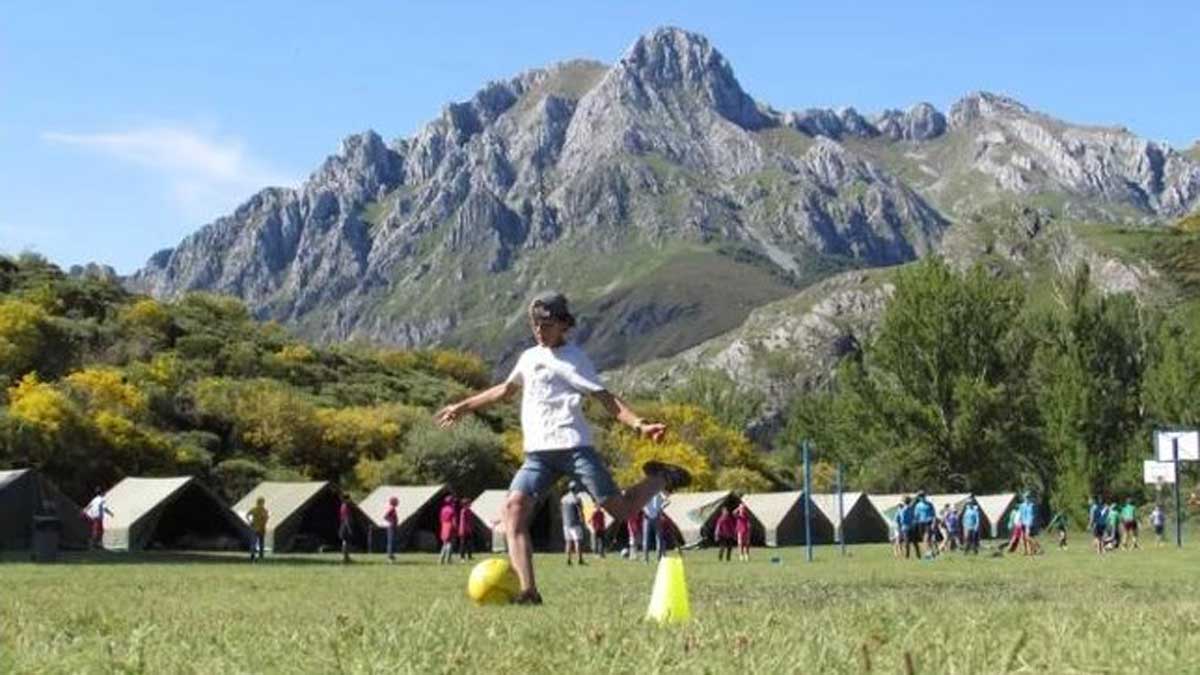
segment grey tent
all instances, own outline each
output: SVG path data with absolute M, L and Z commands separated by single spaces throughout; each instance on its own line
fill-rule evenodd
M 530 529 L 534 548 L 540 550 L 560 550 L 563 545 L 563 539 L 559 503 L 552 492 L 547 491 L 536 503 Z M 490 550 L 500 552 L 508 550 L 503 523 L 503 510 L 509 491 L 505 489 L 485 490 L 473 500 L 470 508 L 485 528 L 485 534 L 490 540 Z
M 842 497 L 842 511 L 843 519 L 839 521 L 839 512 L 836 493 L 813 493 L 812 499 L 817 508 L 835 528 L 835 533 L 839 530 L 844 533 L 846 544 L 867 543 L 888 541 L 889 529 L 888 524 L 862 492 L 843 492 Z M 834 541 L 841 541 L 835 536 Z
M 35 516 L 57 516 L 61 523 L 59 545 L 64 548 L 84 549 L 88 547 L 90 537 L 89 526 L 82 517 L 80 507 L 63 493 L 48 479 L 34 469 L 0 470 L 0 549 L 25 549 L 31 546 L 33 521 Z
M 989 532 L 991 537 L 1007 536 L 1008 532 L 1007 521 L 1008 512 L 1016 505 L 1017 494 L 1013 493 L 1003 493 L 999 494 L 976 496 L 976 500 L 980 507 L 984 520 L 983 524 L 984 531 Z
M 446 485 L 413 486 L 399 486 L 385 485 L 377 488 L 359 503 L 359 507 L 371 521 L 375 529 L 385 530 L 387 526 L 384 516 L 388 508 L 390 498 L 397 497 L 397 550 L 438 551 L 439 515 L 443 500 L 449 493 Z M 383 550 L 384 538 L 372 535 L 371 550 Z M 482 539 L 485 528 L 476 518 L 475 534 Z
M 799 491 L 785 492 L 748 494 L 742 497 L 742 501 L 761 523 L 764 531 L 764 545 L 771 546 L 798 545 L 806 543 L 804 519 L 806 504 L 811 513 L 811 530 L 814 544 L 821 543 L 832 543 L 834 535 L 834 525 L 811 500 L 804 499 L 803 492 Z
M 731 491 L 720 491 L 685 493 L 674 493 L 669 496 L 665 514 L 670 520 L 682 542 L 681 546 L 695 546 L 707 541 L 711 543 L 714 539 L 713 531 L 721 506 L 730 502 Z
M 263 498 L 269 517 L 264 547 L 273 552 L 318 551 L 323 548 L 340 549 L 339 527 L 340 491 L 330 482 L 315 481 L 311 482 L 262 482 L 233 507 L 240 518 L 244 519 L 259 497 Z M 352 546 L 362 550 L 366 549 L 367 538 L 372 522 L 356 505 L 350 503 L 353 534 Z
M 210 490 L 192 477 L 173 477 L 169 478 L 126 478 L 106 493 L 107 506 L 113 512 L 106 524 L 103 540 L 107 549 L 132 551 L 153 548 L 209 550 L 234 550 L 248 547 L 252 534 L 245 522 L 229 508 Z

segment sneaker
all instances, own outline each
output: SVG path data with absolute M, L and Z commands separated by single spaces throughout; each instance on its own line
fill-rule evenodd
M 526 591 L 523 591 L 514 598 L 512 603 L 518 605 L 527 605 L 534 606 L 543 604 L 542 596 L 535 590 L 530 590 Z
M 676 465 L 657 461 L 648 461 L 642 465 L 643 473 L 647 476 L 658 476 L 664 480 L 666 490 L 673 492 L 680 488 L 688 486 L 692 480 L 690 473 L 685 469 Z

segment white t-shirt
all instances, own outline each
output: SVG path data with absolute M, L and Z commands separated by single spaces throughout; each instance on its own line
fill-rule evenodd
M 107 509 L 103 495 L 96 495 L 84 509 L 86 515 L 93 520 L 102 520 Z
M 574 448 L 591 445 L 591 433 L 583 414 L 583 401 L 586 394 L 605 390 L 588 356 L 576 345 L 568 343 L 556 348 L 534 346 L 523 352 L 506 381 L 519 383 L 522 387 L 521 419 L 524 450 L 528 452 Z

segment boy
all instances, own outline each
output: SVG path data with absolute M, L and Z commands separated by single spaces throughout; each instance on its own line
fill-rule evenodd
M 398 497 L 393 496 L 388 499 L 388 507 L 385 511 L 383 518 L 386 524 L 386 544 L 387 558 L 390 564 L 396 562 L 395 553 L 396 535 L 398 524 L 398 514 L 397 509 L 399 502 Z
M 249 522 L 254 533 L 254 540 L 251 547 L 250 556 L 250 561 L 254 562 L 256 558 L 260 561 L 264 559 L 265 538 L 269 517 L 269 513 L 265 506 L 265 498 L 261 496 L 257 498 L 255 506 L 247 513 Z
M 1095 550 L 1097 554 L 1103 555 L 1106 524 L 1106 516 L 1104 507 L 1099 496 L 1094 496 L 1089 509 L 1089 529 L 1092 533 Z
M 572 550 L 574 550 L 580 566 L 585 565 L 582 551 L 583 525 L 582 505 L 577 493 L 579 486 L 573 479 L 569 484 L 566 492 L 561 499 L 561 511 L 564 540 L 564 550 L 568 567 L 572 564 Z
M 605 534 L 606 524 L 604 511 L 598 507 L 594 507 L 591 513 L 589 522 L 593 535 L 593 552 L 603 559 L 606 555 L 606 549 Z
M 1132 498 L 1127 498 L 1125 505 L 1121 508 L 1121 519 L 1124 537 L 1124 546 L 1126 550 L 1138 549 L 1140 548 L 1138 540 L 1138 525 L 1136 507 L 1134 506 Z
M 1150 516 L 1150 520 L 1156 537 L 1156 546 L 1160 547 L 1165 545 L 1165 537 L 1164 533 L 1165 527 L 1165 512 L 1160 503 L 1156 505 Z
M 83 510 L 84 516 L 89 520 L 91 538 L 90 543 L 90 548 L 97 549 L 103 549 L 104 517 L 113 515 L 112 511 L 107 507 L 105 495 L 100 489 L 96 488 L 94 497 Z
M 979 507 L 973 496 L 968 496 L 968 501 L 963 514 L 962 522 L 966 540 L 963 549 L 964 554 L 971 553 L 978 555 L 979 551 L 980 539 L 981 513 Z
M 642 468 L 647 477 L 624 492 L 619 491 L 610 474 L 592 445 L 590 429 L 583 415 L 583 397 L 592 396 L 617 420 L 657 443 L 666 433 L 666 425 L 646 421 L 602 385 L 588 356 L 577 346 L 567 341 L 567 333 L 576 323 L 564 295 L 550 291 L 537 296 L 529 305 L 528 314 L 536 345 L 524 351 L 506 381 L 440 410 L 435 417 L 444 429 L 468 414 L 510 397 L 518 388 L 522 389 L 521 420 L 525 460 L 513 479 L 503 513 L 508 552 L 522 589 L 515 601 L 520 604 L 542 604 L 534 576 L 530 524 L 536 497 L 547 490 L 559 476 L 568 475 L 583 483 L 596 502 L 618 521 L 623 521 L 641 508 L 654 495 L 665 489 L 672 490 L 690 484 L 690 475 L 681 468 L 658 462 L 647 462 Z

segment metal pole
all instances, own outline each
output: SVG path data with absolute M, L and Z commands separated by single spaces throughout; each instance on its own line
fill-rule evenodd
M 846 541 L 844 527 L 843 472 L 843 465 L 839 463 L 837 467 L 836 481 L 837 483 L 837 504 L 838 524 L 837 529 L 841 555 L 846 556 Z
M 811 473 L 810 450 L 811 443 L 806 439 L 802 444 L 803 454 L 804 474 L 803 478 L 804 484 L 804 515 L 806 550 L 806 557 L 808 562 L 813 562 L 813 548 L 811 526 L 811 519 L 810 504 L 812 503 L 811 496 Z
M 1181 497 L 1180 494 L 1180 485 L 1181 479 L 1179 461 L 1178 434 L 1172 437 L 1173 453 L 1173 460 L 1175 477 L 1174 490 L 1175 504 L 1176 536 L 1178 549 L 1182 547 Z

